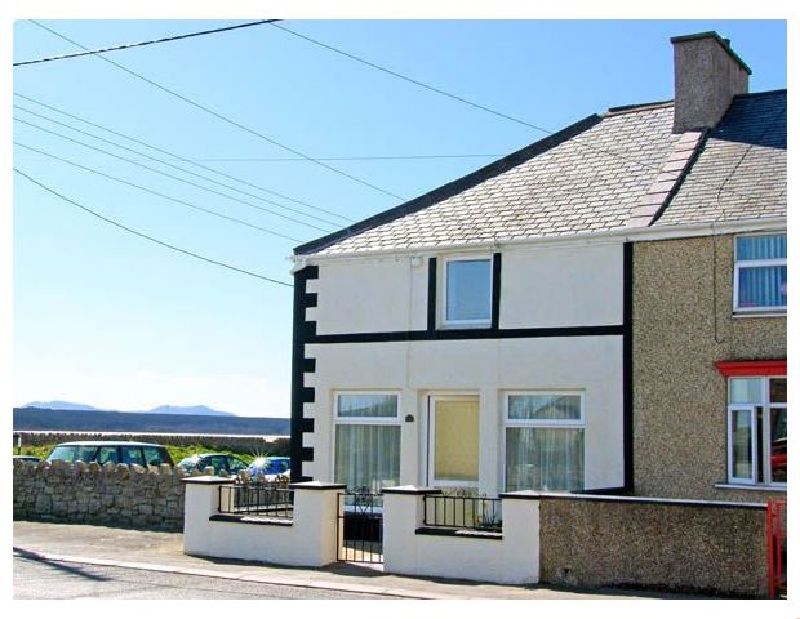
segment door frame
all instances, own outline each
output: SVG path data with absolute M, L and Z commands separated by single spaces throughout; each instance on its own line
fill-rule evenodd
M 458 392 L 436 391 L 425 394 L 426 420 L 425 469 L 425 485 L 432 487 L 463 487 L 478 488 L 480 476 L 480 396 L 478 392 L 470 393 Z M 469 481 L 436 480 L 434 476 L 435 440 L 435 423 L 434 406 L 437 401 L 476 401 L 478 406 L 478 425 L 476 429 L 478 438 L 478 479 L 473 482 Z

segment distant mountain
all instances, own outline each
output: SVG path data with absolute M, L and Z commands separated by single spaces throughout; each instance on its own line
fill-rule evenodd
M 101 410 L 88 405 L 64 401 L 50 401 L 46 402 L 42 401 L 33 401 L 24 405 L 25 408 L 50 409 L 59 410 L 86 410 L 90 411 L 95 410 Z
M 77 411 L 120 412 L 158 414 L 196 415 L 217 416 L 226 416 L 235 417 L 236 415 L 232 413 L 213 409 L 204 405 L 184 406 L 162 405 L 149 410 L 129 411 L 108 411 L 108 409 L 101 409 L 91 406 L 77 403 L 62 401 L 51 401 L 47 402 L 39 401 L 36 401 L 25 404 L 23 408 L 31 408 L 47 410 Z
M 232 413 L 213 409 L 204 405 L 184 406 L 163 405 L 147 411 L 138 411 L 141 412 L 159 414 L 178 414 L 201 415 L 232 416 L 236 416 Z

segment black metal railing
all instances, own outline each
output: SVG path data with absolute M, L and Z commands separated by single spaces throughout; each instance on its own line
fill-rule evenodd
M 237 481 L 236 485 L 220 486 L 219 491 L 219 510 L 221 514 L 267 516 L 284 519 L 293 519 L 294 491 L 287 488 L 285 484 L 249 482 Z
M 379 494 L 374 494 L 364 489 L 355 489 L 355 491 L 338 494 L 338 521 L 340 545 L 338 555 L 339 560 L 356 562 L 377 563 L 383 563 L 382 545 L 383 533 L 383 497 Z
M 424 515 L 423 522 L 425 526 L 464 529 L 495 532 L 502 532 L 502 523 L 501 500 L 497 498 L 455 496 L 426 495 L 424 499 Z

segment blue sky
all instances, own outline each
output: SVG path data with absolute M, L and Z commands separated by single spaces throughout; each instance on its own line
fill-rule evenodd
M 110 53 L 107 58 L 272 140 L 266 140 L 224 122 L 93 56 L 13 68 L 14 110 L 13 139 L 29 147 L 13 146 L 14 166 L 46 186 L 114 221 L 183 249 L 288 283 L 292 247 L 396 204 L 416 196 L 547 135 L 375 70 L 268 24 L 210 36 Z M 289 417 L 292 289 L 177 254 L 101 221 L 15 174 L 13 181 L 13 405 L 33 400 L 61 399 L 126 410 L 165 404 L 204 404 L 241 415 Z M 615 106 L 673 98 L 672 36 L 715 29 L 752 68 L 751 92 L 787 87 L 787 22 L 778 20 L 607 21 L 475 20 L 287 20 L 279 25 L 416 80 L 551 131 Z M 36 17 L 36 21 L 91 49 L 236 24 L 246 20 L 59 20 Z M 13 24 L 13 62 L 81 51 L 73 45 L 27 20 Z M 34 124 L 234 197 L 240 202 L 157 174 L 35 128 Z M 181 172 L 54 123 L 52 119 L 164 160 L 252 195 L 248 195 Z M 29 150 L 33 148 L 189 203 L 196 208 L 165 199 Z M 224 177 L 119 137 L 120 133 L 229 175 Z M 280 148 L 275 141 L 383 190 L 378 191 Z M 199 211 L 197 207 L 248 222 L 292 240 Z M 115 135 L 76 120 L 76 116 L 119 133 Z M 307 225 L 269 214 L 272 209 Z

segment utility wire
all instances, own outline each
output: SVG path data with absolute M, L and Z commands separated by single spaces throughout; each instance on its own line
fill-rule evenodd
M 504 155 L 490 154 L 465 154 L 461 155 L 455 154 L 445 155 L 408 155 L 386 156 L 363 156 L 341 157 L 317 157 L 322 161 L 371 161 L 384 160 L 388 161 L 397 160 L 420 160 L 443 159 L 476 158 L 499 158 Z M 303 161 L 299 158 L 291 158 L 287 157 L 281 158 L 259 158 L 199 158 L 191 161 L 241 162 L 280 162 Z
M 44 132 L 61 138 L 89 149 L 145 169 L 149 171 L 186 184 L 233 201 L 238 202 L 259 210 L 264 211 L 297 224 L 301 224 L 319 231 L 326 232 L 330 231 L 310 223 L 304 222 L 288 216 L 221 192 L 215 190 L 152 167 L 132 159 L 124 157 L 75 139 L 60 133 L 22 119 L 14 117 L 15 121 L 32 127 Z
M 73 205 L 89 213 L 97 218 L 125 231 L 150 241 L 174 251 L 190 256 L 208 263 L 212 264 L 272 283 L 291 288 L 292 284 L 271 278 L 212 259 L 203 256 L 167 243 L 126 226 L 108 218 L 85 206 L 61 194 L 14 167 L 14 171 L 44 190 Z
M 123 138 L 179 160 L 185 162 L 266 193 L 308 208 L 340 219 L 347 223 L 353 223 L 353 220 L 339 214 L 255 184 L 245 180 L 220 171 L 212 167 L 203 165 L 194 160 L 180 156 L 172 152 L 96 123 L 28 96 L 15 92 L 13 95 L 65 116 Z M 301 214 L 305 213 L 285 206 L 280 207 Z M 278 207 L 277 203 L 270 202 Z
M 386 190 L 337 168 L 285 145 L 280 142 L 223 115 L 144 76 L 131 70 L 116 62 L 102 55 L 97 55 L 96 57 L 115 66 L 121 70 L 182 101 L 215 117 L 230 125 L 238 128 L 267 142 L 328 170 L 362 185 L 399 200 L 406 201 L 403 197 Z M 87 50 L 89 49 L 50 28 L 34 20 L 28 20 L 32 23 L 80 48 Z
M 101 49 L 62 55 L 20 62 L 13 63 L 14 67 L 75 58 L 90 55 L 101 54 L 121 50 L 181 40 L 196 37 L 219 33 L 277 22 L 282 20 L 276 19 L 269 19 L 250 22 L 242 24 L 195 32 L 158 39 L 120 45 Z
M 299 33 L 285 26 L 272 23 L 271 26 L 308 42 L 399 79 L 415 85 L 479 110 L 551 136 L 555 131 L 546 128 L 520 119 L 443 90 L 354 55 L 310 37 Z M 646 164 L 626 157 L 613 151 L 606 150 L 584 142 L 578 137 L 574 137 L 574 141 L 579 142 L 588 147 L 613 156 L 644 169 L 656 169 L 657 167 L 650 164 Z
M 164 199 L 184 205 L 188 207 L 256 230 L 294 242 L 301 242 L 300 240 L 237 218 L 232 217 L 216 211 L 202 207 L 187 201 L 173 197 L 119 178 L 70 160 L 27 145 L 18 141 L 14 141 L 14 144 L 28 150 L 62 162 L 77 168 L 140 190 Z
M 334 226 L 340 226 L 337 223 L 287 207 L 257 195 L 239 189 L 233 186 L 217 181 L 206 176 L 192 171 L 126 146 L 82 130 L 66 123 L 61 122 L 47 115 L 43 115 L 14 103 L 14 108 L 68 129 L 106 143 L 148 159 L 162 164 L 187 174 L 265 202 L 282 209 L 291 211 L 318 221 Z M 291 221 L 312 227 L 318 230 L 324 230 L 313 225 L 290 218 Z M 285 216 L 268 209 L 258 209 L 281 217 Z
M 320 47 L 397 78 L 482 111 L 549 135 L 554 135 L 555 131 L 533 124 L 448 92 L 349 53 L 330 45 L 297 32 L 283 25 L 271 24 L 271 26 Z M 580 136 L 576 136 L 571 139 L 578 144 L 587 148 L 613 157 L 624 163 L 632 165 L 644 170 L 660 171 L 661 164 L 644 163 L 618 152 L 600 147 L 587 142 Z M 695 179 L 695 182 L 721 190 L 715 183 Z M 749 200 L 753 197 L 728 189 L 727 192 Z

